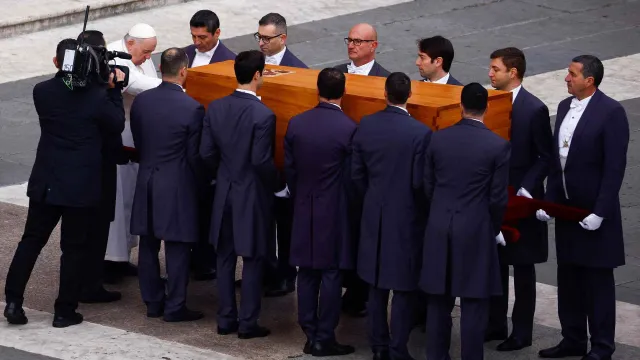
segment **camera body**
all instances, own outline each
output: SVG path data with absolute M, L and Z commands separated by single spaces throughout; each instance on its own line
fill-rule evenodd
M 85 87 L 94 82 L 101 84 L 108 84 L 110 73 L 115 73 L 115 69 L 120 69 L 125 75 L 124 81 L 116 82 L 116 86 L 127 87 L 129 78 L 129 70 L 127 66 L 113 65 L 108 63 L 116 58 L 131 59 L 131 55 L 123 52 L 113 51 L 108 51 L 106 47 L 102 46 L 93 46 L 82 42 L 75 50 L 66 50 L 62 66 L 61 71 L 71 76 L 73 87 Z

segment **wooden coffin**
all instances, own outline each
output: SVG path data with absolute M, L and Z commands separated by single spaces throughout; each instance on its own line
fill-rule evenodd
M 282 167 L 283 159 L 283 139 L 290 118 L 316 106 L 318 102 L 316 82 L 319 70 L 266 65 L 263 87 L 257 92 L 264 103 L 277 115 L 276 134 L 276 164 Z M 445 128 L 454 124 L 460 120 L 460 96 L 462 87 L 458 86 L 427 83 L 419 81 L 412 81 L 412 94 L 407 108 L 411 115 L 434 130 Z M 185 88 L 187 93 L 206 107 L 211 101 L 228 95 L 233 92 L 237 85 L 233 68 L 234 60 L 227 61 L 189 69 L 188 76 Z M 383 109 L 386 105 L 384 94 L 385 78 L 379 77 L 345 74 L 347 79 L 346 84 L 346 93 L 342 105 L 343 111 L 356 122 L 365 116 Z M 485 122 L 490 129 L 506 139 L 510 137 L 511 93 L 493 90 L 489 90 L 489 107 Z

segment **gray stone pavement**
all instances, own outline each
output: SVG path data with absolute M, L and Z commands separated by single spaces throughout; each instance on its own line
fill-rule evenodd
M 15 348 L 4 347 L 0 347 L 0 359 L 5 360 L 59 360 L 59 359 L 51 357 L 35 354 L 15 349 Z

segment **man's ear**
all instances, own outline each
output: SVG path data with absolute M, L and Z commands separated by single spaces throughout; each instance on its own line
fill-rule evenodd
M 55 55 L 53 58 L 53 63 L 55 67 L 59 69 L 60 68 L 58 63 L 57 58 Z

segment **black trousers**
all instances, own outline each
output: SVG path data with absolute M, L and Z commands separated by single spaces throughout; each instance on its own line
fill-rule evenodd
M 102 289 L 105 271 L 104 266 L 104 260 L 108 243 L 108 238 L 111 221 L 112 221 L 110 212 L 105 208 L 101 207 L 98 211 L 95 221 L 95 225 L 90 227 L 88 235 L 86 270 L 83 274 L 83 281 L 81 293 L 88 295 Z
M 592 268 L 559 263 L 557 271 L 558 293 L 558 313 L 562 331 L 563 341 L 568 347 L 586 349 L 588 340 L 587 327 L 591 336 L 591 351 L 603 358 L 610 357 L 615 350 L 615 339 L 616 309 L 614 272 L 612 268 Z
M 512 321 L 513 327 L 511 335 L 525 342 L 531 342 L 536 300 L 536 278 L 535 265 L 531 264 L 529 265 L 514 265 L 514 286 L 515 300 L 512 313 Z M 492 297 L 490 305 L 490 313 L 489 322 L 487 330 L 491 332 L 508 332 L 507 318 L 509 293 L 509 265 L 501 265 L 501 279 L 503 292 L 502 296 Z
M 370 285 L 369 300 L 367 307 L 367 324 L 369 341 L 373 352 L 380 351 L 389 352 L 391 359 L 398 360 L 413 360 L 407 346 L 412 329 L 415 321 L 414 316 L 415 300 L 416 292 L 398 291 L 393 291 L 390 322 L 388 322 L 388 303 L 391 290 L 377 288 Z
M 275 215 L 277 230 L 277 259 L 274 265 L 267 261 L 265 275 L 267 283 L 277 283 L 284 280 L 295 281 L 297 274 L 296 267 L 289 265 L 293 214 L 293 206 L 290 198 L 285 198 L 275 197 L 274 203 L 275 207 Z
M 214 246 L 210 242 L 210 230 L 213 202 L 213 198 L 215 191 L 215 186 L 208 186 L 202 189 L 199 197 L 198 210 L 200 236 L 197 243 L 194 244 L 190 254 L 191 258 L 190 269 L 196 272 L 206 272 L 216 269 L 216 254 Z
M 89 230 L 95 223 L 96 209 L 58 206 L 30 200 L 26 224 L 22 239 L 18 245 L 8 272 L 5 288 L 6 302 L 12 302 L 23 303 L 25 289 L 41 250 L 47 243 L 52 232 L 60 219 L 62 219 L 60 244 L 62 252 L 60 267 L 59 294 L 54 306 L 56 315 L 69 316 L 73 314 L 77 308 L 82 280 L 82 275 L 86 270 L 87 247 Z
M 328 343 L 335 341 L 335 328 L 339 325 L 341 303 L 342 281 L 342 276 L 341 271 L 336 269 L 330 270 L 322 270 L 306 268 L 300 268 L 297 284 L 298 304 L 298 321 L 308 340 L 313 342 Z

